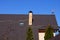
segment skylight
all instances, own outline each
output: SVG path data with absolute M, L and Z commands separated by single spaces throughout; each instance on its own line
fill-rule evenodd
M 18 24 L 21 26 L 23 26 L 25 24 L 22 22 Z

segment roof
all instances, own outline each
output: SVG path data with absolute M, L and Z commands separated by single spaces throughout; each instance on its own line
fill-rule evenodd
M 48 24 L 51 24 L 51 27 L 52 25 L 55 30 L 57 27 L 57 22 L 55 16 L 56 15 L 33 15 L 33 26 L 36 26 L 42 29 L 45 29 Z M 24 22 L 26 27 L 28 24 L 28 15 L 24 15 L 12 14 L 7 14 L 3 15 L 5 14 L 0 14 L 0 24 L 1 22 L 7 24 L 7 23 L 5 22 L 12 23 L 12 25 L 15 21 L 16 25 L 18 23 L 19 25 L 20 22 Z M 7 26 L 8 26 L 9 25 L 7 25 Z
M 60 34 L 56 36 L 49 39 L 50 40 L 60 40 Z
M 25 40 L 26 39 L 26 30 L 29 25 L 28 25 L 28 19 L 29 18 L 28 15 L 24 15 L 24 14 L 0 14 L 0 38 L 3 39 L 4 36 L 8 35 L 8 39 L 11 39 L 11 40 Z M 35 40 L 38 40 L 38 29 L 45 29 L 48 24 L 51 24 L 54 29 L 57 29 L 58 27 L 57 27 L 57 21 L 56 21 L 55 15 L 33 15 L 33 25 L 32 25 L 32 28 L 33 28 L 34 38 Z M 24 25 L 20 25 L 20 23 Z M 23 24 L 24 23 L 24 24 Z

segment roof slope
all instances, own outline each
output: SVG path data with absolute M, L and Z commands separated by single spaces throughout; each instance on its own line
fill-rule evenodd
M 48 24 L 49 24 L 54 28 L 52 29 L 57 29 L 57 22 L 55 16 L 56 15 L 33 15 L 33 26 L 36 26 L 40 28 L 41 29 L 45 29 Z
M 11 40 L 25 40 L 26 38 L 26 30 L 29 25 L 28 24 L 28 15 L 24 15 L 20 14 L 22 15 L 16 14 L 0 14 L 0 40 L 4 38 L 2 37 L 9 37 L 6 39 Z M 32 27 L 33 25 L 34 38 L 36 40 L 38 40 L 38 29 L 45 29 L 48 24 L 51 24 L 54 29 L 55 29 L 59 28 L 57 27 L 57 23 L 56 20 L 55 15 L 33 15 L 33 23 Z M 22 25 L 20 25 L 20 23 L 25 23 Z
M 51 38 L 51 39 L 48 40 L 60 40 L 60 34 L 56 36 Z
M 43 26 L 44 27 L 44 26 L 47 26 L 48 24 L 51 24 L 51 26 L 53 26 L 55 30 L 57 25 L 57 22 L 55 17 L 55 15 L 33 15 L 33 26 Z M 28 25 L 28 15 L 18 15 L 18 14 L 11 14 L 9 15 L 9 14 L 6 14 L 4 15 L 4 14 L 0 14 L 0 22 L 4 22 L 5 23 L 5 22 L 8 22 L 8 23 L 13 23 L 14 21 L 15 23 L 24 22 L 25 23 L 25 25 Z M 27 22 L 26 21 L 27 21 Z M 7 24 L 7 23 L 6 24 Z M 7 25 L 8 26 L 8 25 Z

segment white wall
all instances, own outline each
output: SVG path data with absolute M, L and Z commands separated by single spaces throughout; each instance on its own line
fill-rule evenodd
M 45 33 L 38 33 L 39 37 L 39 40 L 44 40 L 44 37 Z M 54 35 L 55 37 L 55 32 Z
M 29 25 L 32 25 L 32 15 L 33 17 L 32 13 L 29 13 Z
M 44 37 L 45 33 L 41 33 L 37 34 L 39 35 L 39 40 L 44 40 Z

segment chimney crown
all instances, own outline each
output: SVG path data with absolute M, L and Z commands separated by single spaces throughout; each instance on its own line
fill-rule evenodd
M 29 11 L 29 13 L 34 13 L 31 11 Z

